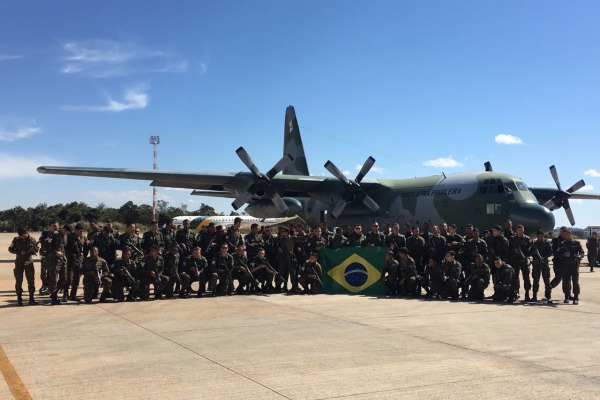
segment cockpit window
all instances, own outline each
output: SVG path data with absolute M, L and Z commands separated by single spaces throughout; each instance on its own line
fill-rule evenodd
M 513 182 L 507 182 L 505 185 L 506 189 L 509 191 L 517 191 L 517 187 L 515 183 Z
M 527 186 L 521 181 L 515 181 L 517 188 L 521 191 L 527 191 L 529 190 Z

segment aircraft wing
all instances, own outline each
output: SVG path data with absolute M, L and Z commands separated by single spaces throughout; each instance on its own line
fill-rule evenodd
M 248 188 L 254 181 L 253 173 L 246 172 L 232 173 L 203 173 L 178 171 L 144 170 L 117 168 L 76 167 L 58 166 L 42 166 L 37 169 L 38 173 L 47 174 L 130 179 L 151 181 L 151 186 L 165 187 L 186 188 L 193 190 L 199 190 L 202 195 L 217 197 L 233 197 Z M 277 175 L 271 179 L 271 185 L 284 196 L 309 196 L 309 192 L 313 191 L 328 178 L 315 176 L 285 175 Z

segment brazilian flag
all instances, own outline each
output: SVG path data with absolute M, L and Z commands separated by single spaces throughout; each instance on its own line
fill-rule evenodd
M 329 249 L 322 249 L 319 254 L 319 261 L 323 270 L 323 275 L 324 293 L 333 294 L 347 293 L 356 294 L 386 294 L 387 288 L 383 282 L 379 280 L 385 261 L 385 255 L 389 248 L 385 247 L 353 247 L 351 248 Z

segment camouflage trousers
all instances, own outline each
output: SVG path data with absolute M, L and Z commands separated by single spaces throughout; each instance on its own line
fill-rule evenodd
M 552 287 L 550 281 L 550 270 L 549 263 L 546 259 L 545 261 L 534 261 L 532 270 L 533 284 L 533 291 L 534 295 L 538 292 L 540 284 L 539 284 L 541 276 L 544 282 L 545 296 L 547 299 L 551 299 L 551 293 Z
M 570 293 L 571 285 L 572 280 L 573 295 L 577 298 L 580 293 L 579 276 L 579 262 L 573 263 L 567 263 L 563 266 L 562 271 L 562 284 L 563 292 L 567 297 Z
M 467 285 L 469 287 L 468 294 L 469 299 L 484 299 L 484 293 L 485 289 L 489 286 L 489 281 L 481 278 L 477 278 L 475 279 L 470 279 Z
M 49 293 L 56 293 L 59 288 L 59 283 L 64 276 L 64 261 L 62 258 L 58 258 L 54 256 L 47 256 L 47 271 L 48 289 Z
M 512 286 L 513 284 L 513 289 L 517 294 L 520 289 L 520 272 L 523 278 L 523 286 L 526 291 L 530 291 L 532 287 L 530 277 L 530 271 L 529 266 L 527 260 L 522 260 L 518 261 L 514 261 L 511 265 L 514 269 L 513 279 Z
M 16 261 L 14 271 L 13 269 L 15 280 L 15 290 L 18 297 L 22 296 L 23 288 L 22 290 L 23 278 L 24 274 L 27 281 L 28 293 L 32 296 L 35 291 L 35 271 L 33 262 L 29 260 L 24 261 L 20 260 Z

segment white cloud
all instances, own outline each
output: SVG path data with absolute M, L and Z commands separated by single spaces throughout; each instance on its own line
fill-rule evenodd
M 454 168 L 459 167 L 464 165 L 460 163 L 455 160 L 454 160 L 452 156 L 447 156 L 449 157 L 443 157 L 431 160 L 425 161 L 423 165 L 428 167 L 441 168 Z
M 579 191 L 586 192 L 593 192 L 594 190 L 594 189 L 593 185 L 589 184 L 584 185 Z
M 66 111 L 81 111 L 104 112 L 119 112 L 129 110 L 142 109 L 147 107 L 149 103 L 149 97 L 147 93 L 147 88 L 143 86 L 139 86 L 128 89 L 124 94 L 122 102 L 115 100 L 110 97 L 107 97 L 107 104 L 102 106 L 63 106 L 62 109 Z
M 62 44 L 64 50 L 62 72 L 66 74 L 81 74 L 99 78 L 104 78 L 150 72 L 165 73 L 178 73 L 185 72 L 188 68 L 188 62 L 173 52 L 147 48 L 131 42 L 123 42 L 108 40 L 92 40 L 88 41 L 74 41 Z
M 516 136 L 511 135 L 507 134 L 500 134 L 496 136 L 495 137 L 495 142 L 501 144 L 513 145 L 518 144 L 523 144 L 523 143 L 522 139 Z
M 23 56 L 16 54 L 0 54 L 0 61 L 10 60 L 14 60 L 23 58 Z
M 41 132 L 41 128 L 37 125 L 35 120 L 19 119 L 11 121 L 0 121 L 0 141 L 5 141 L 10 142 L 22 139 L 26 139 L 32 136 Z
M 42 165 L 62 165 L 64 163 L 51 157 L 40 155 L 34 155 L 28 154 L 24 156 L 17 156 L 6 153 L 0 153 L 0 179 L 6 179 L 22 177 L 40 177 L 40 174 L 37 172 L 37 168 Z
M 599 172 L 594 169 L 588 169 L 588 170 L 584 172 L 584 175 L 592 177 L 600 177 L 600 172 Z

